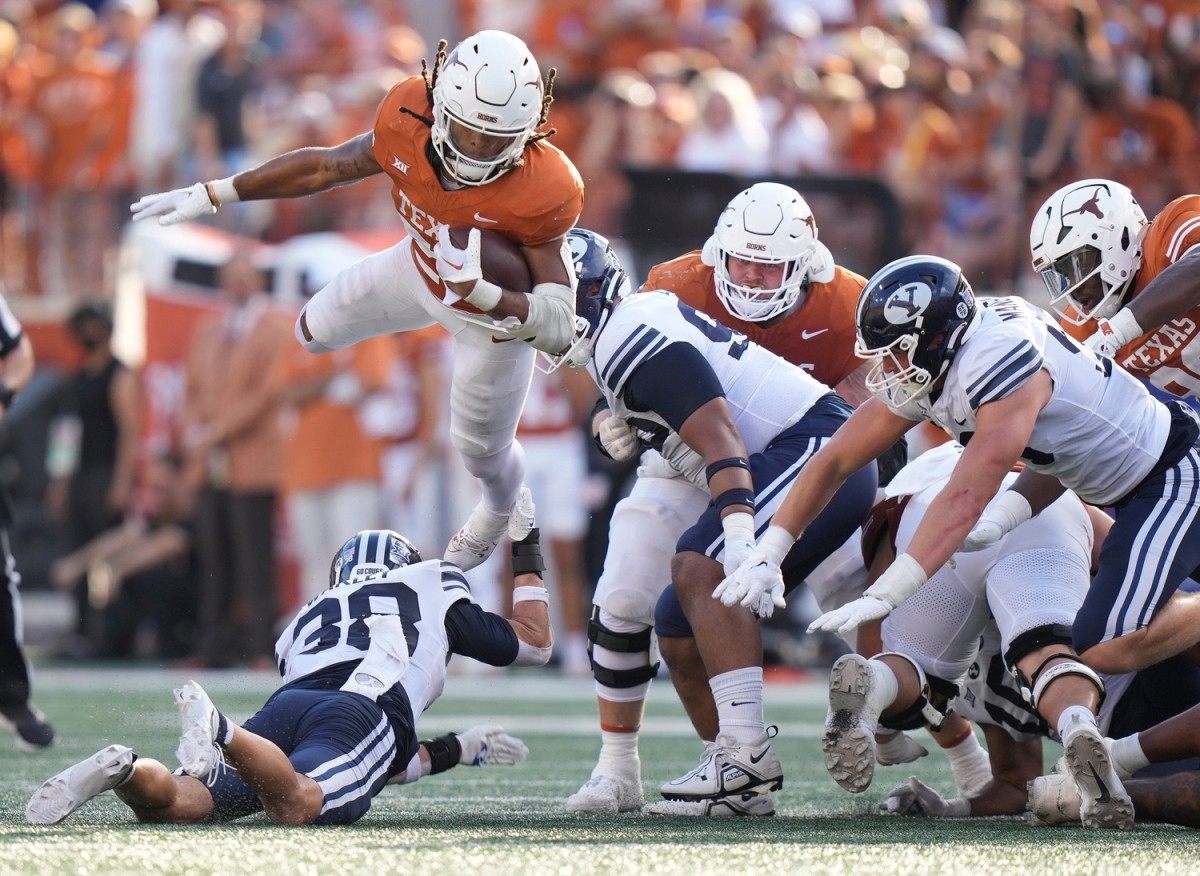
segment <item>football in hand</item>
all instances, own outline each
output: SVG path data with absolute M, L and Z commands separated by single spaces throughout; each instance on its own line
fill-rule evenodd
M 482 275 L 485 280 L 507 290 L 528 293 L 532 290 L 532 276 L 520 246 L 498 232 L 480 229 L 480 256 Z M 470 228 L 465 226 L 451 227 L 448 234 L 456 247 L 465 248 L 468 243 Z

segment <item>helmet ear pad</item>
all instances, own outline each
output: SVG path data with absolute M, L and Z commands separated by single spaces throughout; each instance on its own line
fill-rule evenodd
M 715 234 L 708 237 L 701 251 L 701 262 L 708 267 L 716 267 L 720 257 L 720 248 Z

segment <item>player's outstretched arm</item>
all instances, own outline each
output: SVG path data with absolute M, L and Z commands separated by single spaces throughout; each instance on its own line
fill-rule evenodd
M 285 153 L 256 167 L 224 179 L 194 184 L 190 187 L 144 196 L 130 207 L 134 221 L 157 218 L 160 225 L 172 225 L 214 213 L 224 204 L 241 201 L 298 197 L 326 190 L 335 186 L 354 182 L 382 171 L 373 154 L 373 132 L 367 132 L 334 147 L 305 147 Z

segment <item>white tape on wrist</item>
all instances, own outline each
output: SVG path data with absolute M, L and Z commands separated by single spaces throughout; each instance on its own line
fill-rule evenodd
M 494 309 L 501 301 L 503 294 L 502 288 L 484 279 L 480 278 L 476 283 L 470 294 L 463 300 L 482 311 L 489 312 Z
M 916 560 L 907 553 L 901 553 L 875 583 L 864 591 L 864 595 L 880 599 L 894 609 L 914 594 L 928 580 L 924 570 Z
M 208 185 L 210 196 L 215 196 L 218 202 L 213 206 L 220 206 L 224 204 L 235 203 L 240 201 L 240 196 L 233 182 L 233 177 L 229 177 L 223 179 L 211 181 Z
M 1128 308 L 1122 308 L 1108 321 L 1115 338 L 1115 346 L 1119 348 L 1145 333 L 1136 318 Z
M 519 602 L 536 601 L 548 604 L 548 592 L 546 588 L 533 585 L 521 585 L 513 588 L 513 602 L 514 608 Z
M 796 538 L 783 527 L 773 525 L 768 528 L 759 542 L 756 549 L 766 555 L 769 560 L 775 565 L 780 566 L 795 543 Z
M 999 520 L 1006 528 L 1006 533 L 1010 532 L 1018 526 L 1032 517 L 1032 508 L 1027 498 L 1015 490 L 1009 489 L 1002 494 L 990 509 L 985 513 L 993 519 Z
M 733 512 L 722 518 L 723 531 L 727 542 L 740 536 L 753 542 L 755 529 L 754 522 L 754 516 L 748 512 Z

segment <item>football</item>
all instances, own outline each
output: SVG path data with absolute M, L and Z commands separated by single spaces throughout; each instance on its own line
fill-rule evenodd
M 533 283 L 529 267 L 519 246 L 498 232 L 480 229 L 480 256 L 483 279 L 507 290 L 527 293 L 531 292 Z M 456 247 L 467 247 L 470 227 L 460 226 L 449 229 L 449 237 Z

